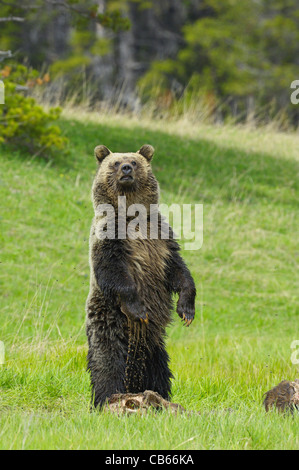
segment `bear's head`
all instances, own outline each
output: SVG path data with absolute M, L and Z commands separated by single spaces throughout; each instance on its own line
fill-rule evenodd
M 99 204 L 108 203 L 117 206 L 118 196 L 126 196 L 128 204 L 134 204 L 139 203 L 147 206 L 150 204 L 157 204 L 159 197 L 159 187 L 156 179 L 152 172 L 151 166 L 151 162 L 154 152 L 154 148 L 150 145 L 143 145 L 136 153 L 112 153 L 105 145 L 100 145 L 95 148 L 95 156 L 98 163 L 98 170 L 93 184 L 92 193 L 93 201 L 95 208 Z

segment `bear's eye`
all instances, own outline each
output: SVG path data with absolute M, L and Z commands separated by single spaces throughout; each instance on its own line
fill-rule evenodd
M 116 161 L 114 164 L 115 168 L 118 168 L 120 164 L 120 162 Z
M 135 167 L 136 166 L 136 162 L 134 161 L 132 161 L 131 164 Z

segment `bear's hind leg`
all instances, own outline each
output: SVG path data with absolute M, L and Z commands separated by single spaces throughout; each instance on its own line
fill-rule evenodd
M 93 407 L 102 407 L 110 396 L 116 393 L 125 393 L 125 386 L 124 384 L 126 361 L 120 357 L 116 358 L 111 358 L 111 355 L 104 355 L 101 352 L 101 358 L 99 361 L 93 351 L 89 350 L 88 357 L 88 365 L 87 369 L 90 371 L 92 390 Z
M 87 332 L 89 348 L 87 359 L 87 369 L 90 373 L 94 407 L 103 406 L 107 399 L 112 395 L 116 393 L 125 393 L 125 375 L 128 344 L 125 331 L 125 320 L 124 316 L 110 316 L 102 314 L 100 319 L 96 318 L 90 319 L 87 325 Z
M 144 390 L 151 390 L 156 392 L 160 394 L 164 399 L 169 400 L 170 396 L 171 388 L 171 380 L 173 377 L 169 367 L 169 357 L 163 345 L 155 345 L 151 351 L 145 363 L 145 369 L 144 382 L 143 386 Z

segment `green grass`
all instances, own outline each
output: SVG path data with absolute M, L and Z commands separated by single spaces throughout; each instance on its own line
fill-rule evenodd
M 6 346 L 6 363 L 0 366 L 0 449 L 299 449 L 299 418 L 263 412 L 263 393 L 283 379 L 293 379 L 299 376 L 298 365 L 291 363 L 291 342 L 299 339 L 298 316 L 298 209 L 299 191 L 298 136 L 233 128 L 185 127 L 174 124 L 148 123 L 92 116 L 75 119 L 74 115 L 61 120 L 61 126 L 72 143 L 69 154 L 48 162 L 0 146 L 1 244 L 1 294 L 0 338 Z M 196 321 L 186 330 L 175 315 L 169 330 L 168 345 L 174 375 L 172 400 L 202 414 L 175 417 L 165 412 L 157 415 L 118 417 L 103 413 L 89 412 L 90 388 L 86 369 L 85 306 L 89 283 L 88 239 L 92 213 L 90 190 L 95 167 L 93 148 L 102 142 L 113 151 L 133 151 L 150 142 L 157 149 L 152 166 L 161 186 L 161 203 L 204 203 L 204 242 L 201 251 L 183 253 L 197 284 Z

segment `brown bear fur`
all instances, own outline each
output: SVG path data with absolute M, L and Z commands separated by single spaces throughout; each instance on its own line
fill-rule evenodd
M 272 408 L 276 408 L 279 412 L 289 411 L 293 414 L 294 410 L 299 410 L 299 379 L 295 379 L 294 381 L 289 381 L 285 380 L 281 382 L 276 386 L 267 392 L 263 403 L 267 412 Z
M 151 389 L 166 399 L 170 397 L 171 374 L 168 364 L 169 360 L 165 347 L 165 329 L 171 320 L 172 294 L 179 293 L 177 312 L 188 327 L 194 317 L 195 286 L 190 273 L 179 253 L 179 247 L 173 236 L 171 229 L 169 239 L 161 239 L 162 217 L 157 213 L 159 224 L 159 235 L 157 239 L 149 239 L 150 221 L 146 222 L 147 238 L 125 239 L 117 237 L 119 208 L 118 203 L 118 196 L 126 196 L 126 207 L 136 203 L 145 205 L 148 216 L 151 204 L 157 204 L 159 200 L 159 187 L 150 165 L 154 150 L 150 145 L 144 145 L 137 153 L 113 153 L 104 146 L 95 147 L 95 155 L 99 165 L 92 188 L 92 198 L 95 212 L 99 204 L 110 204 L 115 208 L 116 239 L 98 239 L 96 230 L 97 224 L 102 224 L 104 219 L 96 214 L 93 220 L 90 235 L 90 290 L 86 305 L 87 319 L 86 328 L 89 346 L 88 357 L 88 366 L 91 376 L 94 406 L 102 406 L 108 398 L 117 393 L 136 393 Z M 126 217 L 126 227 L 132 218 Z

